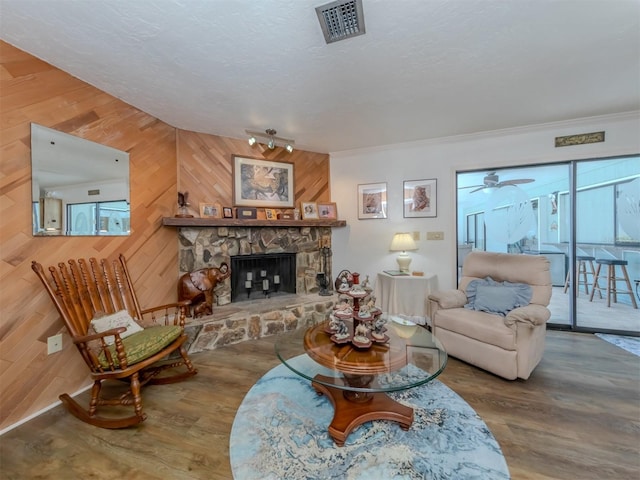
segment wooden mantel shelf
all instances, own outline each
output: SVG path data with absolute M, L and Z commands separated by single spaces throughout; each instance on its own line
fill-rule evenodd
M 194 218 L 172 217 L 163 217 L 163 225 L 175 227 L 346 227 L 346 220 L 331 220 L 327 219 L 311 220 L 294 220 L 290 219 L 272 220 L 246 219 L 228 219 L 206 218 L 192 217 Z

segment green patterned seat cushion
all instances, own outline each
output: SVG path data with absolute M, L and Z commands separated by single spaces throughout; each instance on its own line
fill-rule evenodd
M 128 365 L 132 365 L 146 359 L 155 354 L 170 344 L 181 335 L 182 331 L 181 326 L 172 325 L 170 326 L 158 326 L 146 328 L 122 340 L 125 349 Z M 109 364 L 103 351 L 99 356 L 100 365 L 104 368 L 109 368 Z M 115 344 L 108 347 L 113 359 L 117 363 L 116 349 Z

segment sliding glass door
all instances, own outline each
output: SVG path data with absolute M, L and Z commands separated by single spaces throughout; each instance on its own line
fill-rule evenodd
M 462 263 L 462 256 L 472 249 L 530 255 L 544 255 L 550 262 L 553 291 L 550 307 L 551 315 L 550 325 L 584 331 L 607 331 L 634 334 L 640 333 L 640 312 L 637 308 L 640 274 L 640 156 L 569 162 L 480 171 L 458 172 L 458 264 Z M 609 271 L 614 278 L 607 281 Z
M 574 292 L 576 300 L 576 326 L 587 330 L 608 331 L 638 332 L 640 328 L 640 313 L 638 309 L 637 286 L 640 281 L 640 156 L 575 162 L 575 228 L 576 278 Z

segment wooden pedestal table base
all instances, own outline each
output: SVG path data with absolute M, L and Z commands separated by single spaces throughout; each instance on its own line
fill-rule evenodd
M 343 446 L 349 433 L 356 427 L 368 421 L 377 420 L 389 420 L 397 422 L 405 430 L 409 429 L 413 421 L 413 409 L 394 400 L 384 393 L 380 392 L 374 393 L 355 391 L 326 385 L 326 384 L 345 385 L 342 380 L 316 374 L 312 383 L 313 388 L 320 394 L 325 394 L 330 400 L 334 407 L 334 417 L 328 429 L 330 435 L 338 446 Z M 349 385 L 365 387 L 372 382 L 373 376 L 363 376 L 345 375 L 345 379 Z M 361 385 L 353 385 L 357 382 Z

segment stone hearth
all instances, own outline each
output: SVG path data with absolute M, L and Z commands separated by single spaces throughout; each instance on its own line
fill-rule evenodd
M 189 338 L 186 346 L 190 354 L 215 349 L 219 347 L 252 339 L 257 339 L 287 331 L 309 327 L 328 319 L 331 311 L 337 299 L 337 295 L 325 297 L 314 294 L 290 295 L 261 300 L 254 300 L 231 304 L 215 308 L 212 315 L 195 319 L 187 319 L 185 330 Z

